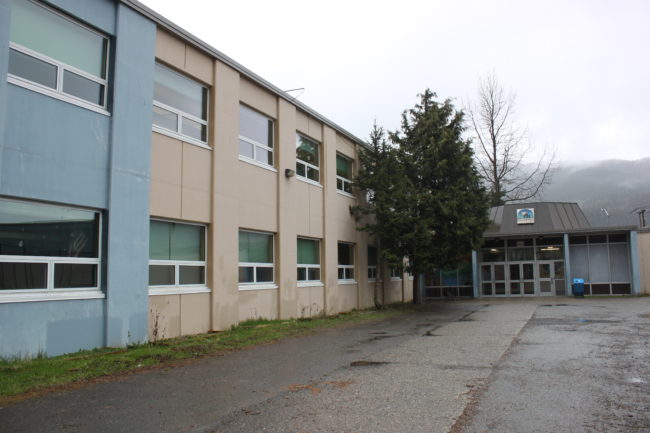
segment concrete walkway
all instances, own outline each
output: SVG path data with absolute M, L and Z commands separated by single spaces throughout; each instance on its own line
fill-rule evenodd
M 578 300 L 566 298 L 536 298 L 439 302 L 427 306 L 420 311 L 383 321 L 329 330 L 224 356 L 201 360 L 188 366 L 145 372 L 117 381 L 35 399 L 0 409 L 0 432 L 393 432 L 424 432 L 473 431 L 518 431 L 501 429 L 507 422 L 495 429 L 489 427 L 492 415 L 504 408 L 486 406 L 483 397 L 499 383 L 495 378 L 518 348 L 516 336 L 527 337 L 529 319 L 551 310 L 548 305 L 566 305 L 585 301 L 594 305 L 636 305 L 635 314 L 642 310 L 650 312 L 649 298 Z M 511 385 L 509 392 L 516 391 L 517 385 Z

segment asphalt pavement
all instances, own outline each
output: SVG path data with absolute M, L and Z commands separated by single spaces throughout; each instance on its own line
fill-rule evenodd
M 648 344 L 650 317 L 650 298 L 602 299 L 536 298 L 434 302 L 415 312 L 381 321 L 320 331 L 309 335 L 202 360 L 181 367 L 160 369 L 132 375 L 115 381 L 48 395 L 0 408 L 0 432 L 192 432 L 511 432 L 625 432 L 649 431 Z

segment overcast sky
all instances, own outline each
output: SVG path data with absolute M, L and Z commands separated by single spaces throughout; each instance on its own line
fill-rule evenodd
M 650 0 L 489 0 L 374 1 L 330 0 L 323 2 L 273 0 L 254 1 L 144 0 L 143 3 L 282 89 L 306 88 L 299 100 L 362 139 L 367 139 L 373 120 L 391 131 L 398 127 L 402 110 L 412 107 L 418 94 L 428 87 L 442 98 L 452 98 L 458 108 L 475 96 L 478 78 L 493 71 L 506 89 L 516 93 L 517 121 L 528 129 L 532 142 L 556 147 L 560 162 L 592 161 L 611 158 L 636 159 L 650 156 Z

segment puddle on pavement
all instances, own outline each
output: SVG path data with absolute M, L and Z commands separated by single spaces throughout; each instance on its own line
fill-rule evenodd
M 360 360 L 358 361 L 354 361 L 350 363 L 350 366 L 353 367 L 374 366 L 383 365 L 389 364 L 389 362 L 380 361 Z
M 631 378 L 627 379 L 627 382 L 635 384 L 642 384 L 646 383 L 646 380 L 642 379 L 643 378 L 633 377 L 635 378 Z

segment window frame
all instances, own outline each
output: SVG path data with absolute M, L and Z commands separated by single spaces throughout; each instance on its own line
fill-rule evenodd
M 275 168 L 276 157 L 274 147 L 276 143 L 276 129 L 275 125 L 276 121 L 272 118 L 249 106 L 241 102 L 240 103 L 240 117 L 239 132 L 238 139 L 250 144 L 253 146 L 253 158 L 243 155 L 239 151 L 239 159 L 246 162 L 259 166 L 266 169 L 270 169 L 273 171 L 277 171 Z M 270 121 L 272 130 L 271 131 L 270 137 L 272 137 L 272 146 L 268 146 L 253 139 L 247 137 L 241 133 L 241 109 L 242 107 Z M 268 164 L 260 161 L 256 158 L 258 147 L 271 153 L 272 160 L 273 160 L 272 164 Z
M 317 166 L 298 158 L 297 152 L 296 155 L 296 176 L 299 180 L 319 186 L 322 186 L 321 179 L 320 165 L 321 157 L 320 153 L 321 147 L 321 143 L 299 132 L 296 132 L 296 150 L 298 147 L 298 142 L 300 138 L 308 141 L 314 144 L 316 148 L 317 156 L 318 154 L 319 165 Z M 299 175 L 298 165 L 303 165 L 305 169 L 305 174 L 307 174 L 307 169 L 310 168 L 313 170 L 315 170 L 318 175 L 318 180 L 314 180 L 309 178 L 310 177 Z
M 105 294 L 102 289 L 102 279 L 103 217 L 102 212 L 94 209 L 81 207 L 46 203 L 35 201 L 13 199 L 0 197 L 0 201 L 7 201 L 19 203 L 27 203 L 47 207 L 63 208 L 83 211 L 92 212 L 98 217 L 96 237 L 97 247 L 97 258 L 77 257 L 0 255 L 0 263 L 30 263 L 46 265 L 46 288 L 0 290 L 0 303 L 40 301 L 67 299 L 86 299 L 105 298 Z M 59 264 L 70 264 L 95 265 L 96 286 L 83 287 L 55 288 L 55 267 Z
M 65 102 L 85 108 L 98 113 L 111 116 L 108 110 L 109 82 L 109 76 L 111 69 L 111 38 L 105 34 L 76 19 L 65 14 L 43 3 L 29 0 L 27 1 L 63 19 L 73 25 L 78 26 L 104 39 L 105 43 L 104 62 L 104 72 L 106 79 L 96 76 L 73 66 L 12 41 L 10 35 L 9 49 L 46 63 L 56 68 L 56 87 L 52 88 L 45 85 L 11 73 L 7 72 L 7 82 Z M 104 104 L 97 104 L 69 93 L 63 91 L 64 80 L 63 78 L 66 71 L 99 84 L 103 86 L 102 98 Z
M 301 269 L 305 270 L 306 279 L 301 279 L 297 277 L 297 281 L 298 285 L 309 286 L 317 285 L 322 284 L 321 263 L 321 243 L 320 239 L 298 236 L 297 240 L 303 239 L 304 240 L 315 242 L 316 246 L 316 251 L 318 251 L 319 263 L 317 264 L 305 264 L 297 262 L 297 272 Z M 319 269 L 319 279 L 315 280 L 309 279 L 309 269 Z
M 337 192 L 343 195 L 354 198 L 352 191 L 352 187 L 353 183 L 352 179 L 349 179 L 339 175 L 337 166 L 336 175 L 336 186 Z M 337 160 L 341 158 L 349 162 L 351 171 L 350 175 L 353 176 L 354 168 L 354 160 L 342 154 L 337 152 L 336 156 Z M 346 184 L 349 188 L 349 192 L 345 190 Z M 339 180 L 341 183 L 341 188 L 339 188 Z M 337 165 L 338 167 L 338 160 Z
M 210 131 L 208 119 L 210 118 L 210 88 L 203 83 L 161 62 L 156 59 L 155 63 L 155 67 L 160 67 L 181 78 L 190 81 L 204 89 L 205 101 L 203 101 L 206 107 L 206 120 L 202 119 L 184 111 L 159 101 L 155 100 L 155 91 L 152 101 L 152 109 L 156 107 L 176 115 L 176 130 L 169 129 L 154 123 L 155 120 L 152 116 L 152 131 L 165 135 L 208 149 L 213 149 L 209 145 L 209 137 Z M 189 135 L 183 134 L 183 119 L 187 119 L 205 126 L 206 132 L 206 140 L 203 141 Z M 154 74 L 154 90 L 156 85 L 155 72 Z
M 238 277 L 238 286 L 239 290 L 274 289 L 278 287 L 275 282 L 276 276 L 275 266 L 276 258 L 276 249 L 275 242 L 276 238 L 275 233 L 255 230 L 243 229 L 238 229 L 238 245 L 239 243 L 239 234 L 243 232 L 249 233 L 260 234 L 270 236 L 271 240 L 272 254 L 272 263 L 252 262 L 240 262 L 238 256 L 238 270 L 243 267 L 249 268 L 253 267 L 253 282 L 240 282 Z M 271 268 L 273 277 L 271 281 L 265 281 L 257 282 L 257 268 Z
M 149 295 L 155 295 L 185 293 L 199 293 L 209 291 L 207 280 L 207 257 L 208 253 L 207 242 L 207 237 L 208 227 L 204 224 L 181 221 L 170 220 L 159 218 L 150 218 L 150 222 L 153 221 L 180 225 L 195 226 L 203 228 L 203 249 L 204 261 L 179 260 L 149 259 L 148 264 L 148 274 L 149 276 L 151 266 L 174 266 L 174 284 L 151 285 L 148 280 Z M 194 284 L 180 284 L 180 268 L 183 267 L 203 267 L 204 283 Z
M 343 242 L 339 241 L 337 244 L 337 279 L 339 283 L 356 283 L 355 276 L 355 244 L 348 242 Z M 350 253 L 350 257 L 352 262 L 351 264 L 339 264 L 340 260 L 338 256 L 338 251 L 339 245 L 346 245 L 351 249 Z M 342 271 L 343 278 L 340 277 Z

